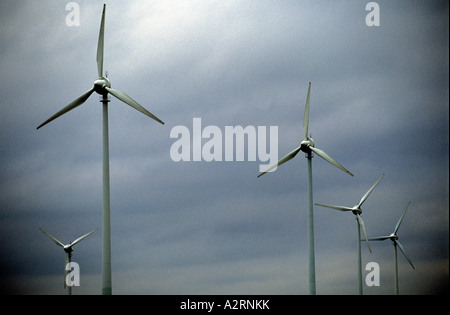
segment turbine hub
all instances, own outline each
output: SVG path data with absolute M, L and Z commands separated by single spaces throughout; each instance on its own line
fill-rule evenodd
M 390 235 L 390 239 L 394 241 L 394 240 L 398 240 L 398 235 L 397 235 L 393 233 Z
M 362 211 L 360 208 L 354 207 L 352 211 L 353 214 L 355 215 L 359 215 L 363 212 Z
M 310 151 L 309 147 L 315 147 L 315 145 L 313 139 L 309 137 L 307 137 L 307 138 L 301 141 L 300 146 L 302 151 L 306 153 L 309 153 Z
M 99 77 L 94 83 L 94 91 L 101 95 L 104 95 L 108 93 L 104 87 L 111 87 L 111 84 L 109 80 L 105 77 Z

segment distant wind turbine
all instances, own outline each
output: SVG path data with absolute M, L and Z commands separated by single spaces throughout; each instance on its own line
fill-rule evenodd
M 400 250 L 413 269 L 415 269 L 415 268 L 411 260 L 406 253 L 404 248 L 400 242 L 399 242 L 397 233 L 410 204 L 410 202 L 408 202 L 408 204 L 405 209 L 403 213 L 399 219 L 395 227 L 394 232 L 387 236 L 381 236 L 377 237 L 369 238 L 369 240 L 374 241 L 381 241 L 389 239 L 393 242 L 394 247 L 394 251 L 395 271 L 394 278 L 395 294 L 397 295 L 399 294 L 398 281 L 398 272 L 397 249 L 397 245 Z
M 362 211 L 361 207 L 362 205 L 374 189 L 375 187 L 385 174 L 382 174 L 381 176 L 374 184 L 366 193 L 361 199 L 359 203 L 352 207 L 338 206 L 332 205 L 328 205 L 316 203 L 316 205 L 342 211 L 350 211 L 356 216 L 357 226 L 357 245 L 358 267 L 358 277 L 359 283 L 358 281 L 359 294 L 362 294 L 362 275 L 361 252 L 361 235 L 360 230 L 362 230 L 366 243 L 370 252 L 371 250 L 368 239 L 364 223 L 360 215 L 361 215 Z
M 111 84 L 107 77 L 103 75 L 104 28 L 106 4 L 104 4 L 100 28 L 97 52 L 97 59 L 98 77 L 95 81 L 93 87 L 75 100 L 52 116 L 36 128 L 38 129 L 64 114 L 83 104 L 90 96 L 94 91 L 102 95 L 103 111 L 103 200 L 102 223 L 103 242 L 102 257 L 102 294 L 107 295 L 112 294 L 111 271 L 111 248 L 110 225 L 110 189 L 109 166 L 109 143 L 108 120 L 108 93 L 137 110 L 158 122 L 162 124 L 165 123 L 148 111 L 134 100 L 126 94 L 118 90 L 111 88 Z
M 65 259 L 64 284 L 64 288 L 66 288 L 67 264 L 71 263 L 71 257 L 73 249 L 72 247 L 88 236 L 96 231 L 97 229 L 94 230 L 76 239 L 70 243 L 65 245 L 57 239 L 42 229 L 40 228 L 41 231 L 53 241 L 56 245 L 60 246 L 64 249 L 65 253 Z M 68 294 L 71 295 L 72 293 L 72 288 L 70 285 L 68 289 Z
M 315 147 L 315 144 L 313 140 L 308 134 L 309 117 L 310 97 L 311 81 L 309 85 L 306 102 L 303 122 L 304 136 L 299 146 L 265 171 L 259 174 L 258 177 L 259 177 L 273 170 L 292 159 L 301 151 L 305 152 L 308 163 L 308 197 L 309 201 L 308 220 L 308 236 L 309 258 L 309 293 L 312 295 L 316 294 L 315 267 L 314 231 L 313 210 L 312 176 L 312 164 L 313 152 L 330 163 L 352 176 L 354 175 L 346 169 L 340 164 L 323 151 Z

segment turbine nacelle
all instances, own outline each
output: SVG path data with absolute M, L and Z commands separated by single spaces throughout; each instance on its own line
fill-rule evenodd
M 67 244 L 69 245 L 64 245 L 64 247 L 63 247 L 65 252 L 68 253 L 74 252 L 73 251 L 73 249 L 71 244 Z
M 394 233 L 393 233 L 389 235 L 389 238 L 393 241 L 395 241 L 399 239 L 398 235 L 397 235 Z
M 358 215 L 362 214 L 362 209 L 357 205 L 353 207 L 352 210 L 351 210 L 354 215 Z
M 94 91 L 101 95 L 104 95 L 108 93 L 108 91 L 104 88 L 106 87 L 111 88 L 111 84 L 109 80 L 108 79 L 104 77 L 99 77 L 94 83 Z
M 301 151 L 305 152 L 306 153 L 310 153 L 311 151 L 310 147 L 315 147 L 315 144 L 312 138 L 308 137 L 301 141 L 300 146 Z

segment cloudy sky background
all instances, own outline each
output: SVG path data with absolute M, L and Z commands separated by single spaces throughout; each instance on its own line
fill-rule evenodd
M 409 200 L 411 204 L 399 232 L 400 240 L 416 267 L 414 271 L 399 252 L 400 294 L 435 294 L 448 282 L 449 216 L 449 82 L 448 1 L 378 1 L 381 11 L 380 27 L 368 27 L 365 23 L 367 1 L 248 1 L 80 1 L 80 26 L 66 26 L 66 1 L 0 1 L 0 6 L 0 94 L 1 98 L 0 133 L 0 275 L 2 292 L 25 294 L 66 294 L 63 288 L 64 252 L 39 231 L 40 227 L 66 243 L 95 228 L 99 230 L 75 246 L 73 258 L 81 267 L 81 286 L 73 289 L 74 294 L 101 294 L 102 110 L 96 93 L 85 104 L 36 131 L 38 125 L 90 88 L 97 76 L 96 51 L 103 2 L 107 3 L 104 70 L 108 71 L 113 88 L 124 91 L 165 122 L 164 127 L 114 98 L 110 104 L 110 148 L 113 294 L 308 294 L 307 185 L 307 163 L 303 153 L 277 170 L 258 179 L 260 161 L 228 162 L 172 162 L 170 130 L 178 125 L 192 129 L 193 118 L 201 117 L 203 127 L 214 125 L 224 131 L 226 126 L 278 126 L 278 158 L 297 147 L 303 136 L 302 122 L 308 82 L 312 82 L 309 130 L 318 146 L 356 175 L 352 178 L 317 156 L 313 160 L 314 202 L 353 206 L 382 174 L 386 174 L 363 206 L 363 216 L 369 236 L 390 234 Z M 315 207 L 316 278 L 318 294 L 357 294 L 356 223 L 353 214 Z M 371 243 L 373 254 L 363 245 L 363 268 L 369 261 L 380 264 L 381 286 L 364 288 L 364 294 L 393 294 L 393 246 L 387 241 Z

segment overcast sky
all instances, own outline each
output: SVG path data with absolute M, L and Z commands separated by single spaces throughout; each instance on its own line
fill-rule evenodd
M 97 76 L 96 53 L 102 6 L 106 2 L 105 51 L 104 67 L 113 87 L 125 92 L 167 124 L 161 125 L 114 98 L 109 105 L 111 194 L 112 278 L 113 294 L 308 294 L 307 161 L 303 153 L 274 171 L 258 179 L 260 161 L 214 161 L 173 161 L 169 151 L 177 139 L 169 137 L 172 129 L 183 125 L 193 134 L 193 118 L 201 118 L 202 127 L 215 126 L 225 134 L 225 126 L 262 126 L 279 128 L 275 149 L 279 159 L 297 147 L 303 137 L 303 119 L 308 83 L 312 82 L 309 130 L 316 144 L 353 173 L 353 178 L 316 155 L 313 159 L 314 202 L 353 206 L 382 174 L 386 174 L 364 204 L 362 216 L 369 236 L 389 235 L 409 201 L 410 207 L 399 230 L 400 240 L 415 266 L 413 270 L 399 251 L 400 294 L 435 294 L 448 282 L 449 224 L 449 1 L 380 1 L 380 26 L 366 26 L 366 1 L 229 0 L 225 1 L 79 1 L 80 26 L 67 26 L 66 1 L 0 1 L 0 166 L 0 274 L 2 291 L 23 294 L 67 294 L 63 287 L 64 252 L 39 231 L 40 227 L 66 244 L 96 228 L 100 229 L 74 247 L 73 260 L 81 266 L 81 286 L 73 289 L 73 294 L 101 294 L 102 199 L 102 110 L 96 92 L 85 104 L 36 131 L 38 125 L 92 87 Z M 357 294 L 356 222 L 352 214 L 314 206 L 317 294 Z M 394 263 L 392 242 L 371 242 L 372 253 L 362 244 L 363 277 L 367 262 L 378 262 L 382 281 L 379 287 L 364 287 L 364 294 L 393 294 Z

